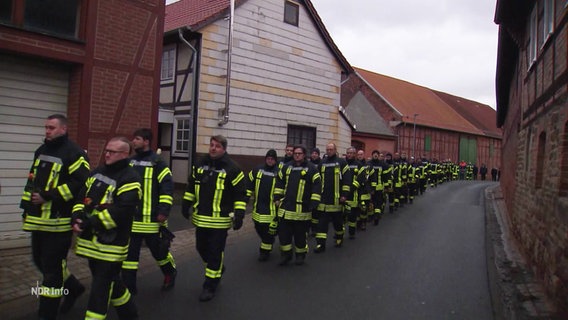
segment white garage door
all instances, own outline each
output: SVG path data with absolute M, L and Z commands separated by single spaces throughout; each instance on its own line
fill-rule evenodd
M 51 114 L 58 113 L 67 114 L 68 85 L 69 73 L 67 69 L 52 63 L 41 62 L 0 54 L 0 227 L 0 248 L 15 247 L 29 245 L 28 234 L 21 231 L 21 211 L 19 204 L 35 149 L 41 144 L 44 136 L 44 126 L 45 118 Z

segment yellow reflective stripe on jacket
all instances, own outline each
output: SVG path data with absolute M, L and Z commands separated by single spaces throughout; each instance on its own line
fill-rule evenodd
M 199 215 L 199 213 L 194 213 L 192 216 L 192 222 L 195 226 L 209 228 L 222 229 L 226 229 L 231 227 L 232 223 L 232 219 L 229 217 L 214 216 L 216 217 L 209 216 Z
M 160 203 L 164 203 L 172 205 L 173 203 L 173 197 L 170 195 L 160 195 L 159 197 L 159 201 Z
M 144 175 L 143 179 L 145 183 L 143 184 L 142 197 L 143 201 L 142 206 L 142 222 L 151 222 L 152 206 L 152 190 L 153 182 L 152 184 L 153 174 L 154 169 L 151 165 L 144 168 Z
M 101 221 L 106 230 L 112 229 L 117 227 L 116 223 L 110 214 L 110 213 L 107 209 L 103 209 L 105 210 L 99 211 L 97 210 L 93 212 L 93 215 L 97 216 L 100 221 Z
M 157 179 L 160 184 L 164 178 L 165 177 L 168 175 L 171 175 L 171 172 L 169 168 L 167 167 L 165 167 L 158 175 Z
M 70 190 L 67 184 L 63 184 L 65 185 L 58 186 L 57 189 L 59 193 L 64 201 L 70 201 L 72 198 L 73 200 L 73 195 Z
M 42 285 L 41 288 L 41 296 L 51 298 L 59 298 L 63 296 L 63 294 L 64 288 L 62 287 L 56 288 L 58 287 L 47 287 Z
M 138 270 L 139 265 L 139 261 L 130 261 L 126 260 L 122 262 L 122 269 L 133 270 Z
M 147 222 L 133 221 L 132 227 L 131 231 L 135 233 L 158 233 L 161 223 L 157 222 Z
M 95 235 L 91 240 L 81 238 L 77 238 L 76 249 L 75 251 L 77 255 L 79 255 L 94 259 L 112 262 L 120 262 L 126 260 L 127 255 L 128 251 L 128 245 L 123 246 L 119 246 L 99 243 Z
M 285 220 L 306 221 L 311 220 L 312 214 L 311 212 L 298 212 L 290 211 L 283 209 L 279 209 L 278 214 L 278 216 L 282 218 L 282 216 Z
M 138 196 L 140 196 L 140 194 L 141 184 L 138 182 L 134 182 L 130 183 L 127 183 L 121 186 L 117 191 L 117 196 L 125 192 L 131 191 L 134 190 L 138 190 Z
M 184 195 L 183 199 L 188 201 L 193 202 L 195 201 L 195 194 L 191 193 L 187 191 L 184 194 Z
M 27 215 L 24 222 L 23 227 L 23 231 L 37 231 L 60 232 L 65 232 L 71 230 L 71 217 L 50 219 Z
M 84 166 L 89 170 L 90 170 L 90 166 L 88 162 L 86 161 L 84 157 L 81 157 L 74 162 L 74 163 L 69 166 L 68 172 L 70 175 L 72 174 L 78 169 L 82 166 Z
M 274 215 L 266 214 L 260 214 L 256 212 L 252 212 L 252 219 L 257 222 L 262 223 L 270 223 L 273 221 L 274 217 Z

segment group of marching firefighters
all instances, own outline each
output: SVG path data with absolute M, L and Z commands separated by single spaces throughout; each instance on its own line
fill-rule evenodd
M 334 143 L 326 144 L 325 154 L 320 158 L 320 149 L 314 148 L 308 158 L 305 148 L 299 146 L 287 145 L 285 150 L 286 154 L 278 163 L 276 151 L 272 149 L 266 153 L 265 163 L 249 172 L 248 179 L 247 196 L 253 199 L 252 217 L 256 231 L 261 240 L 258 261 L 265 261 L 269 259 L 277 235 L 279 237 L 281 256 L 280 265 L 286 265 L 291 261 L 295 251 L 295 264 L 303 265 L 308 248 L 306 238 L 308 234 L 315 237 L 316 243 L 313 253 L 323 253 L 326 249 L 329 224 L 332 224 L 334 231 L 334 247 L 341 247 L 344 240 L 346 224 L 349 239 L 354 239 L 358 230 L 366 230 L 367 223 L 378 224 L 388 205 L 389 212 L 393 213 L 406 204 L 412 204 L 415 197 L 425 193 L 428 182 L 432 188 L 443 182 L 457 179 L 457 165 L 449 161 L 439 162 L 435 160 L 407 158 L 405 153 L 383 153 L 373 149 L 370 160 L 365 160 L 365 152 L 351 147 L 347 148 L 345 157 L 340 156 Z M 294 249 L 291 245 L 294 238 Z

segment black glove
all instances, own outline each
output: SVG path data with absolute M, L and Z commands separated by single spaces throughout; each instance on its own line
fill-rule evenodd
M 319 204 L 319 202 L 315 200 L 311 200 L 310 202 L 310 206 L 309 211 L 313 211 L 316 210 Z
M 236 210 L 234 214 L 233 221 L 233 230 L 238 230 L 242 227 L 243 223 L 244 215 L 244 211 L 242 210 Z
M 90 226 L 90 222 L 88 217 L 85 211 L 80 210 L 82 211 L 77 211 L 72 214 L 71 225 L 73 225 L 78 224 L 81 229 L 85 230 L 86 228 Z M 78 219 L 82 221 L 79 223 Z
M 185 219 L 189 220 L 191 213 L 191 209 L 192 205 L 191 202 L 184 200 L 182 202 L 182 212 L 181 210 L 182 215 Z

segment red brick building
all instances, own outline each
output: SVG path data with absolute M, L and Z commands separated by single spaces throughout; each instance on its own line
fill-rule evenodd
M 375 149 L 386 152 L 394 152 L 405 153 L 409 156 L 424 157 L 431 159 L 458 161 L 463 160 L 478 165 L 486 164 L 488 168 L 499 166 L 501 159 L 501 133 L 495 124 L 495 110 L 488 106 L 480 103 L 434 90 L 387 76 L 354 67 L 355 71 L 343 84 L 341 102 L 347 113 L 358 127 L 352 134 L 353 145 L 366 151 L 367 157 Z
M 496 82 L 498 126 L 503 127 L 503 159 L 501 183 L 506 203 L 510 227 L 526 258 L 536 275 L 543 283 L 549 296 L 556 301 L 564 317 L 568 318 L 568 107 L 567 103 L 568 93 L 567 10 L 568 2 L 559 0 L 528 1 L 512 0 L 497 0 L 495 21 L 499 26 L 499 40 Z
M 7 0 L 0 3 L 0 163 L 1 170 L 0 241 L 2 247 L 28 244 L 21 232 L 21 211 L 18 207 L 19 201 L 34 151 L 42 142 L 45 117 L 53 113 L 65 113 L 70 119 L 70 137 L 87 150 L 93 167 L 99 163 L 106 140 L 115 135 L 129 135 L 138 127 L 157 127 L 157 109 L 159 93 L 159 75 L 161 58 L 164 12 L 165 4 L 163 0 L 129 1 L 95 0 L 71 0 L 67 1 L 45 0 Z

